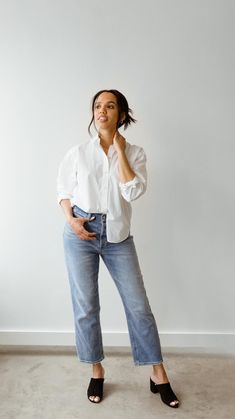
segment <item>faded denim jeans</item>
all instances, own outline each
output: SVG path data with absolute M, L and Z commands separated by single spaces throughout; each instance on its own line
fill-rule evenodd
M 136 365 L 159 364 L 163 362 L 159 337 L 157 326 L 148 301 L 132 236 L 119 243 L 111 243 L 106 240 L 106 214 L 99 214 L 87 213 L 74 205 L 73 212 L 75 217 L 90 217 L 95 215 L 95 220 L 85 224 L 85 228 L 89 231 L 96 232 L 96 239 L 88 241 L 80 239 L 73 231 L 70 225 L 66 222 L 63 233 L 65 258 L 70 285 L 74 316 L 77 353 L 80 361 L 94 364 L 101 362 L 104 358 L 100 320 L 100 306 L 98 288 L 98 277 L 100 256 L 102 258 L 119 292 L 123 303 L 126 316 L 134 362 Z

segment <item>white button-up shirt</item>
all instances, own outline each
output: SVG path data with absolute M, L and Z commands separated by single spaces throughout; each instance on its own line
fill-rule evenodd
M 140 147 L 126 142 L 125 152 L 129 163 L 136 176 L 132 180 L 122 184 L 119 179 L 118 164 L 118 159 L 117 152 L 112 144 L 109 148 L 107 156 L 101 147 L 99 135 L 71 148 L 66 154 L 60 165 L 57 180 L 58 204 L 63 199 L 70 199 L 71 205 L 76 205 L 88 213 L 103 213 L 107 214 L 107 241 L 117 243 L 126 239 L 130 233 L 131 211 L 131 206 L 130 202 L 138 198 L 145 192 L 147 184 L 146 157 L 144 150 Z

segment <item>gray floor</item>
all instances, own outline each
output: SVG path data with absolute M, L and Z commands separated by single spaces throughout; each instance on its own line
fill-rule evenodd
M 62 350 L 58 348 L 49 351 L 41 350 L 35 350 L 29 351 L 23 348 L 13 349 L 0 347 L 0 419 L 71 419 L 75 418 L 84 419 L 157 419 L 172 418 L 203 419 L 207 418 L 220 419 L 233 419 L 235 415 L 235 357 L 227 355 L 206 354 L 181 351 L 163 351 L 164 361 L 172 386 L 182 403 L 179 409 L 172 409 L 164 405 L 160 400 L 159 396 L 152 394 L 149 390 L 149 379 L 150 367 L 143 366 L 139 367 L 134 366 L 130 352 L 126 349 L 106 349 L 106 357 L 103 365 L 106 369 L 105 390 L 104 400 L 98 405 L 93 404 L 88 401 L 86 394 L 87 385 L 90 378 L 90 366 L 78 361 L 73 349 Z

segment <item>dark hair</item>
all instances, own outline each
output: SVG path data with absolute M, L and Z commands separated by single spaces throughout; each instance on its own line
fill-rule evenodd
M 134 112 L 130 109 L 127 101 L 125 97 L 122 93 L 117 90 L 113 89 L 108 90 L 104 89 L 96 93 L 92 100 L 92 118 L 88 127 L 88 131 L 91 136 L 91 127 L 94 121 L 94 108 L 95 102 L 99 95 L 105 92 L 111 93 L 115 96 L 117 100 L 118 110 L 118 118 L 117 129 L 124 125 L 124 131 L 131 123 L 135 123 L 137 121 L 130 115 Z M 125 114 L 125 117 L 121 122 L 120 118 L 123 113 Z

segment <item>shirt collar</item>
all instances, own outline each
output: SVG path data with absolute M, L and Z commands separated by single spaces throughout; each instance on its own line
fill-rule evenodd
M 92 138 L 92 142 L 97 145 L 100 145 L 100 138 L 98 134 L 98 133 Z M 112 156 L 115 151 L 115 149 L 112 143 L 109 148 L 108 155 Z
M 98 143 L 99 144 L 100 143 L 100 139 L 98 133 L 96 135 L 91 138 L 91 141 L 94 143 Z

